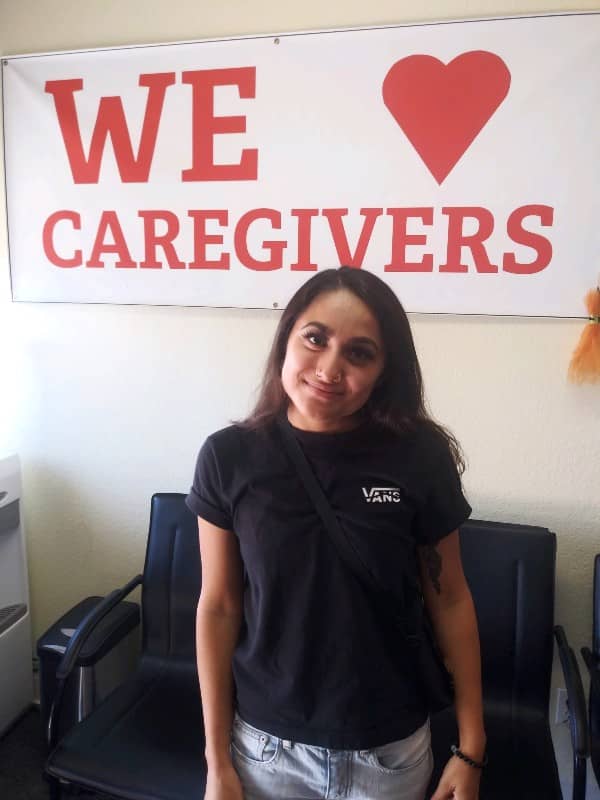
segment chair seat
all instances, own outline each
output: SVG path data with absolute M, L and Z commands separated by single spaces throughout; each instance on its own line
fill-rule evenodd
M 499 710 L 492 713 L 486 711 L 485 720 L 489 762 L 483 771 L 480 790 L 480 800 L 563 800 L 548 720 L 540 715 L 532 715 L 513 722 L 508 714 Z M 432 717 L 432 745 L 435 766 L 428 797 L 434 792 L 446 762 L 451 755 L 450 745 L 458 743 L 456 723 L 453 712 L 443 712 Z
M 135 677 L 117 689 L 87 718 L 73 728 L 52 752 L 47 763 L 47 771 L 54 777 L 75 781 L 78 785 L 129 800 L 188 800 L 193 797 L 202 797 L 205 791 L 206 777 L 202 712 L 196 675 L 184 668 L 146 663 L 142 665 Z M 172 672 L 178 673 L 175 681 Z

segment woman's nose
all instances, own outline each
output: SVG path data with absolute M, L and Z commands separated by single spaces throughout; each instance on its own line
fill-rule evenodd
M 333 354 L 324 355 L 320 358 L 316 368 L 316 376 L 325 382 L 335 383 L 341 380 L 343 368 L 342 366 L 341 359 L 337 354 Z

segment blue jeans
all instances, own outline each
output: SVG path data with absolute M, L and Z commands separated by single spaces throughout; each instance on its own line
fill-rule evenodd
M 234 717 L 231 744 L 232 761 L 243 787 L 244 800 L 329 800 L 336 798 L 347 800 L 423 800 L 432 773 L 433 763 L 431 750 L 429 721 L 409 737 L 366 750 L 340 750 L 318 747 L 283 739 L 260 730 L 248 724 L 236 713 Z

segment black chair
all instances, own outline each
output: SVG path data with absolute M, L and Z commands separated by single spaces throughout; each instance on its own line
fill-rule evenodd
M 590 680 L 588 711 L 591 761 L 596 781 L 600 788 L 600 553 L 594 559 L 592 648 L 584 647 L 581 652 L 589 672 Z
M 548 718 L 553 650 L 553 626 L 556 538 L 548 529 L 533 526 L 469 520 L 460 529 L 461 550 L 465 573 L 473 596 L 480 631 L 485 722 L 488 739 L 489 764 L 482 772 L 480 800 L 560 800 L 562 796 Z M 572 727 L 584 752 L 582 785 L 580 758 L 572 800 L 583 800 L 585 789 L 585 760 L 586 734 L 583 693 L 580 679 L 569 658 L 565 658 L 563 664 L 571 711 Z M 450 753 L 450 745 L 457 742 L 457 730 L 453 712 L 447 711 L 432 717 L 432 740 L 436 767 L 430 786 L 430 797 Z M 561 643 L 568 647 L 561 628 Z
M 566 635 L 562 626 L 556 626 L 555 635 L 558 646 L 558 650 L 567 691 L 569 714 L 569 721 L 573 754 L 573 785 L 572 800 L 583 800 L 586 794 L 587 760 L 590 755 L 590 746 L 589 729 L 587 723 L 584 691 L 578 664 L 574 652 L 568 643 Z
M 49 743 L 51 752 L 46 764 L 46 773 L 50 781 L 52 798 L 59 798 L 66 783 L 130 800 L 186 800 L 203 797 L 206 775 L 202 716 L 195 658 L 195 616 L 201 582 L 197 520 L 184 504 L 182 494 L 157 494 L 152 497 L 149 534 L 143 577 L 139 575 L 124 587 L 108 595 L 83 622 L 72 639 L 57 670 L 59 685 L 49 723 Z M 56 744 L 55 722 L 60 716 L 61 690 L 87 637 L 101 619 L 140 582 L 142 586 L 142 653 L 137 672 Z
M 201 580 L 196 519 L 184 505 L 184 494 L 157 494 L 152 497 L 150 526 L 144 574 L 105 598 L 78 628 L 58 668 L 59 686 L 49 725 L 51 752 L 46 765 L 54 800 L 59 797 L 64 784 L 87 788 L 128 800 L 190 800 L 204 796 L 206 773 L 202 719 L 194 649 L 194 621 Z M 561 795 L 547 716 L 552 665 L 555 537 L 546 529 L 471 520 L 460 529 L 465 570 L 473 592 L 481 633 L 486 721 L 490 762 L 483 775 L 481 800 L 558 800 Z M 53 720 L 59 716 L 61 690 L 85 640 L 101 618 L 142 581 L 142 655 L 137 673 L 56 744 Z M 449 711 L 432 719 L 433 744 L 438 772 L 448 758 L 450 744 L 457 740 L 453 716 Z

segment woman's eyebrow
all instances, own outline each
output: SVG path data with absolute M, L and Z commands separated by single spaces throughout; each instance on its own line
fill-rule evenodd
M 320 329 L 324 332 L 328 334 L 328 335 L 332 333 L 332 331 L 329 327 L 322 323 L 317 321 L 310 321 L 303 326 L 302 329 L 303 331 L 306 327 L 315 326 Z
M 375 341 L 368 337 L 352 337 L 349 341 L 353 344 L 366 344 L 372 346 L 378 352 L 379 347 Z M 332 329 L 323 323 L 316 321 L 310 321 L 303 326 L 301 330 L 311 326 L 319 328 L 324 333 L 327 335 L 331 335 L 333 333 Z

